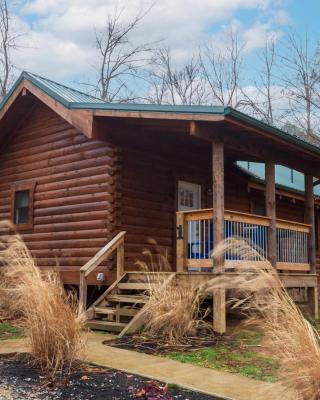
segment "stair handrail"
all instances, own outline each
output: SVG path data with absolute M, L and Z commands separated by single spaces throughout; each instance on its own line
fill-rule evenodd
M 86 311 L 87 307 L 87 278 L 101 263 L 104 260 L 109 256 L 115 251 L 117 251 L 117 259 L 116 263 L 117 269 L 117 280 L 123 275 L 124 271 L 124 238 L 127 231 L 121 231 L 111 240 L 94 255 L 85 265 L 81 267 L 80 272 L 79 299 L 79 312 Z

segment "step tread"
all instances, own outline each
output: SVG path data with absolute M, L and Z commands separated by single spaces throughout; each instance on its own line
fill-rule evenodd
M 127 323 L 119 322 L 107 321 L 94 319 L 90 319 L 85 322 L 89 323 L 93 323 L 105 326 L 119 326 L 123 327 L 127 325 Z
M 99 320 L 93 319 L 91 319 L 86 321 L 86 326 L 92 329 L 111 331 L 115 331 L 118 332 L 122 331 L 127 324 L 128 323 L 115 322 Z
M 115 302 L 137 303 L 142 303 L 144 304 L 148 302 L 149 298 L 146 296 L 137 296 L 123 295 L 113 294 L 115 295 L 111 295 L 107 296 L 106 301 Z
M 135 316 L 140 310 L 141 309 L 125 308 L 120 308 L 118 309 L 110 307 L 97 306 L 95 307 L 94 308 L 94 312 L 97 314 L 115 315 L 126 316 Z
M 116 286 L 120 289 L 137 290 L 147 290 L 151 288 L 156 287 L 157 285 L 156 283 L 142 282 L 128 282 L 126 283 L 120 283 Z

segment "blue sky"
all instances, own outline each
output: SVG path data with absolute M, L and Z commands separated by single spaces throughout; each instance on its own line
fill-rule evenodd
M 246 78 L 258 71 L 259 67 L 257 55 L 264 45 L 266 35 L 274 35 L 280 44 L 287 29 L 295 29 L 302 35 L 307 28 L 310 37 L 314 42 L 320 38 L 320 4 L 319 0 L 180 0 L 158 0 L 132 37 L 135 42 L 162 40 L 164 45 L 170 45 L 176 65 L 183 63 L 193 52 L 197 51 L 198 45 L 212 41 L 218 46 L 223 46 L 225 34 L 231 26 L 235 26 L 246 45 L 246 58 L 249 62 L 251 70 Z M 66 83 L 95 80 L 95 67 L 98 62 L 97 54 L 94 43 L 94 30 L 102 30 L 108 13 L 112 13 L 116 6 L 124 10 L 123 15 L 124 20 L 149 6 L 154 0 L 20 0 L 19 6 L 14 9 L 16 30 L 26 33 L 21 43 L 23 47 L 13 55 L 18 72 L 24 69 Z
M 320 37 L 320 26 L 319 22 L 320 10 L 320 2 L 316 0 L 309 0 L 305 1 L 301 0 L 291 0 L 287 2 L 287 8 L 293 20 L 293 24 L 298 30 L 303 32 L 307 30 L 309 34 Z

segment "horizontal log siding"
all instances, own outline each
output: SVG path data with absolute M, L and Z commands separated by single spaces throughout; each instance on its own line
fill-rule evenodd
M 16 182 L 36 181 L 34 204 L 34 229 L 21 233 L 28 247 L 37 260 L 37 264 L 42 268 L 54 267 L 58 264 L 66 283 L 78 283 L 79 277 L 78 270 L 114 235 L 114 222 L 115 170 L 116 166 L 115 159 L 116 150 L 112 144 L 96 140 L 89 140 L 81 133 L 67 123 L 47 107 L 39 104 L 18 131 L 11 133 L 11 138 L 0 156 L 1 179 L 0 184 L 0 219 L 7 219 L 10 215 L 10 186 Z
M 176 235 L 175 218 L 177 207 L 177 180 L 183 180 L 201 184 L 202 188 L 202 208 L 212 207 L 211 182 L 211 147 L 198 142 L 197 144 L 190 139 L 164 133 L 140 132 L 133 142 L 132 137 L 126 136 L 121 139 L 121 181 L 121 229 L 127 231 L 125 242 L 125 265 L 128 270 L 135 270 L 139 267 L 139 263 L 144 263 L 151 269 L 151 256 L 154 263 L 158 267 L 160 257 L 168 261 L 171 269 L 175 269 L 175 239 Z M 246 180 L 238 176 L 233 172 L 231 167 L 226 170 L 226 203 L 229 207 L 241 211 L 248 212 L 250 207 L 246 185 Z

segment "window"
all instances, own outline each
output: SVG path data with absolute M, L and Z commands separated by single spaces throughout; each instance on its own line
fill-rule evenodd
M 29 199 L 29 190 L 23 190 L 21 191 L 16 191 L 15 193 L 15 197 L 14 201 L 15 205 L 14 210 L 14 223 L 17 224 L 22 224 L 29 223 L 29 206 L 30 208 Z
M 253 202 L 252 205 L 252 214 L 263 216 L 267 215 L 266 214 L 266 212 L 265 205 L 261 203 L 255 202 Z
M 178 211 L 185 211 L 195 209 L 201 209 L 201 185 L 183 181 L 178 181 Z
M 11 219 L 14 224 L 20 229 L 33 229 L 33 202 L 35 183 L 26 183 L 13 186 L 11 196 Z

